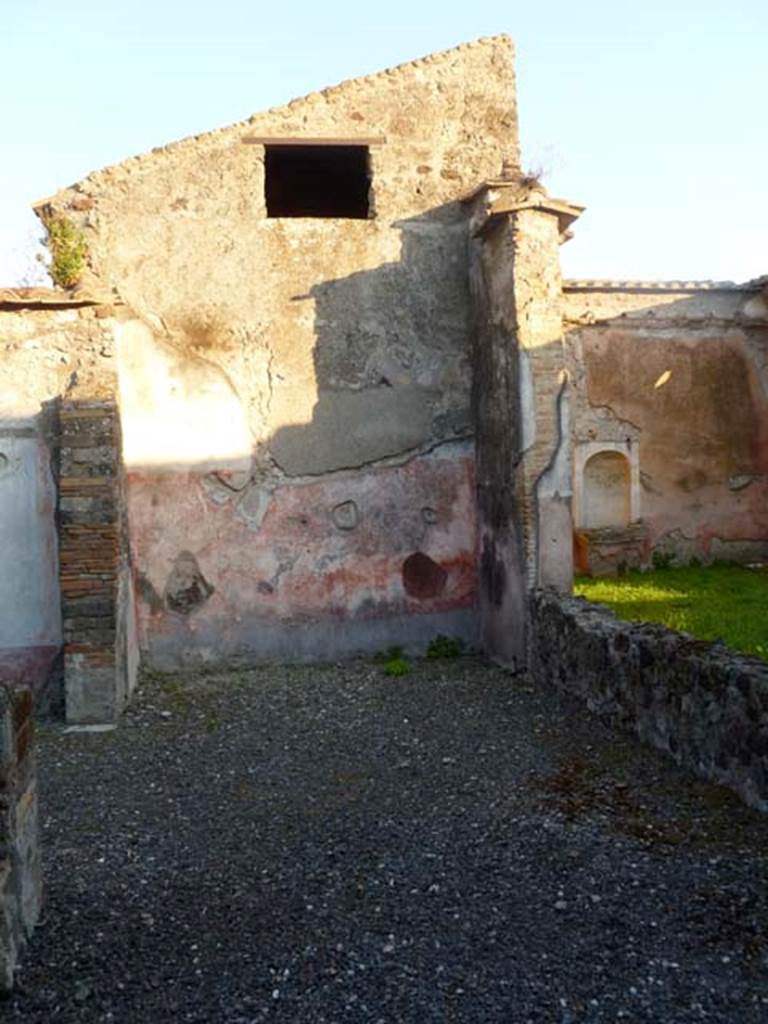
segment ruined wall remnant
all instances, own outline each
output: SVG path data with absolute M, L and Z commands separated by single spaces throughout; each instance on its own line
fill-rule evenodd
M 12 988 L 20 954 L 36 923 L 40 912 L 42 889 L 39 838 L 35 746 L 34 741 L 34 701 L 32 690 L 25 685 L 0 682 L 0 995 L 8 993 Z
M 659 625 L 620 621 L 608 609 L 577 599 L 562 599 L 550 593 L 538 593 L 532 605 L 531 668 L 535 678 L 582 698 L 590 709 L 672 757 L 678 763 L 702 777 L 734 789 L 748 805 L 768 811 L 768 665 L 761 659 L 735 654 L 722 645 L 702 642 Z
M 87 357 L 102 343 L 98 324 L 89 317 L 81 318 L 82 305 L 49 305 L 51 291 L 0 290 L 0 516 L 0 678 L 30 683 L 39 699 L 45 700 L 56 673 L 56 661 L 62 642 L 58 571 L 58 541 L 55 518 L 57 499 L 54 458 L 55 442 L 50 403 L 81 369 L 81 354 Z M 49 694 L 55 704 L 61 694 Z M 71 336 L 79 339 L 73 346 Z
M 117 321 L 114 309 L 95 298 L 47 289 L 0 290 L 0 456 L 0 598 L 0 663 L 0 679 L 26 681 L 33 687 L 38 707 L 59 711 L 65 705 L 69 720 L 101 721 L 113 718 L 123 702 L 117 691 L 130 689 L 137 669 L 125 526 L 119 487 L 121 456 L 115 406 L 116 374 L 113 342 Z M 95 644 L 102 660 L 110 658 L 127 669 L 111 680 L 95 703 L 83 702 L 83 694 L 103 667 L 87 661 Z M 101 591 L 114 585 L 116 593 L 109 600 Z
M 43 567 L 0 632 L 0 644 L 56 654 L 63 638 L 56 599 L 59 541 L 68 715 L 82 721 L 115 717 L 136 676 L 136 640 L 154 668 L 212 661 L 247 663 L 264 657 L 316 659 L 399 644 L 422 649 L 437 632 L 458 634 L 519 669 L 526 665 L 531 595 L 540 587 L 571 588 L 574 546 L 579 567 L 595 573 L 647 562 L 654 551 L 681 557 L 768 558 L 768 314 L 765 286 L 623 285 L 561 281 L 558 249 L 582 208 L 554 198 L 520 169 L 511 42 L 497 36 L 307 96 L 233 126 L 180 142 L 103 170 L 37 205 L 44 221 L 69 225 L 85 263 L 74 293 L 49 292 L 39 308 L 18 301 L 8 319 L 9 359 L 0 369 L 0 410 L 22 404 L 27 419 L 0 424 L 0 492 L 14 493 L 15 472 L 36 480 L 0 511 L 0 538 L 14 538 L 32 506 L 34 527 L 23 558 Z M 7 579 L 24 577 L 9 547 L 0 554 L 0 598 Z M 60 531 L 50 520 L 56 494 Z
M 576 506 L 586 510 L 584 463 L 578 452 L 623 448 L 637 470 L 637 495 L 631 499 L 635 534 L 643 523 L 644 541 L 629 560 L 647 565 L 654 551 L 679 562 L 717 558 L 752 561 L 768 558 L 768 309 L 760 282 L 741 286 L 674 282 L 642 285 L 605 282 L 566 282 L 564 292 L 569 367 L 576 383 L 574 421 Z M 628 549 L 617 546 L 612 557 L 603 557 L 603 570 L 609 570 L 628 557 Z M 591 526 L 579 514 L 576 527 Z
M 527 623 L 530 592 L 538 586 L 553 586 L 566 593 L 572 582 L 571 460 L 567 380 L 564 351 L 559 246 L 566 229 L 582 209 L 548 197 L 541 187 L 521 189 L 515 179 L 489 182 L 472 196 L 472 281 L 475 306 L 474 385 L 480 543 L 480 603 L 483 642 L 489 653 L 520 669 L 527 663 Z
M 41 214 L 68 217 L 87 238 L 89 270 L 102 287 L 114 288 L 136 315 L 118 330 L 119 385 L 133 547 L 140 578 L 139 615 L 143 647 L 165 664 L 197 655 L 242 657 L 306 652 L 292 640 L 296 625 L 316 630 L 323 650 L 352 650 L 410 639 L 421 644 L 441 629 L 475 638 L 475 516 L 472 495 L 467 227 L 460 196 L 518 154 L 511 43 L 503 36 L 465 46 L 308 96 L 229 128 L 185 141 L 95 174 L 40 205 Z M 294 197 L 291 168 L 303 157 L 332 173 L 339 159 L 353 161 L 342 173 L 364 173 L 370 186 L 348 210 L 340 194 Z M 191 605 L 173 598 L 180 559 L 193 559 L 204 584 Z M 432 585 L 416 584 L 403 564 L 417 554 L 436 564 Z
M 114 721 L 122 710 L 136 680 L 137 660 L 135 645 L 131 572 L 128 558 L 119 420 L 114 399 L 64 400 L 58 409 L 60 427 L 59 482 L 60 568 L 63 620 L 66 717 L 72 723 L 101 723 Z

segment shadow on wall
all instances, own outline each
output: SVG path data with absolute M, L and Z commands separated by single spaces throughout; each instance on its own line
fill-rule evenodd
M 293 303 L 313 302 L 316 340 L 313 356 L 318 397 L 310 424 L 280 427 L 267 444 L 282 471 L 291 476 L 316 475 L 343 469 L 355 469 L 437 442 L 470 435 L 468 342 L 469 300 L 465 255 L 461 251 L 466 235 L 466 223 L 456 202 L 397 223 L 402 239 L 400 260 L 314 286 L 307 295 L 294 296 Z
M 476 569 L 473 464 L 470 417 L 469 316 L 465 218 L 455 202 L 398 223 L 402 238 L 400 260 L 313 286 L 307 294 L 292 296 L 287 321 L 306 303 L 312 303 L 315 339 L 312 355 L 317 395 L 310 423 L 279 427 L 263 444 L 245 481 L 195 468 L 184 487 L 196 491 L 194 502 L 168 479 L 181 473 L 134 474 L 130 485 L 133 542 L 139 565 L 144 640 L 164 664 L 183 648 L 256 656 L 315 657 L 396 643 L 421 643 L 443 629 L 475 640 Z M 338 245 L 345 244 L 340 221 Z

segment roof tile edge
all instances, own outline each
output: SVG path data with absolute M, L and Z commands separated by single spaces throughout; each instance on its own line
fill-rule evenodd
M 563 279 L 563 291 L 636 291 L 659 292 L 740 291 L 757 291 L 765 287 L 768 279 L 758 278 L 753 280 L 741 283 L 729 281 L 695 280 L 669 280 L 653 281 L 631 280 L 589 279 Z

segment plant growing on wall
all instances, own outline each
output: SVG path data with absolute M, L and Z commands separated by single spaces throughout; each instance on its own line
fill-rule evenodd
M 87 244 L 83 234 L 68 218 L 61 216 L 53 216 L 44 221 L 48 236 L 46 241 L 50 254 L 50 262 L 47 270 L 55 284 L 63 288 L 72 288 L 78 283 L 86 266 Z

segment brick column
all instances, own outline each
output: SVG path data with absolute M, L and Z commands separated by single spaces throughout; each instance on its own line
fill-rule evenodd
M 527 663 L 527 626 L 529 593 L 539 587 L 552 586 L 562 592 L 570 591 L 572 576 L 571 469 L 567 382 L 564 357 L 559 247 L 567 228 L 583 209 L 549 197 L 541 187 L 525 188 L 512 179 L 486 183 L 472 198 L 470 224 L 472 235 L 471 279 L 475 311 L 474 350 L 474 411 L 476 436 L 481 557 L 481 627 L 486 649 L 500 660 L 522 670 Z
M 63 401 L 60 412 L 59 511 L 60 545 L 60 573 L 63 619 L 66 720 L 76 723 L 101 723 L 114 721 L 124 706 L 130 685 L 121 651 L 120 616 L 129 595 L 124 593 L 128 574 L 123 508 L 123 480 L 121 471 L 119 417 L 114 399 Z

